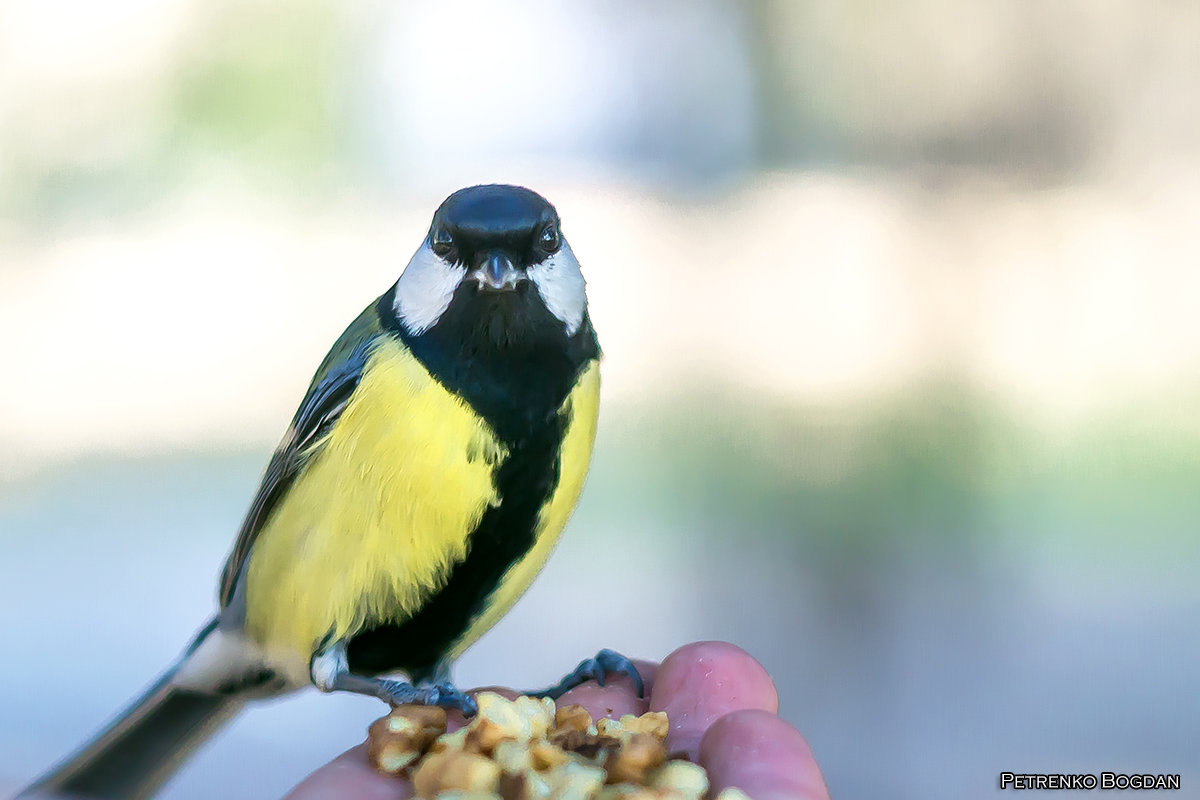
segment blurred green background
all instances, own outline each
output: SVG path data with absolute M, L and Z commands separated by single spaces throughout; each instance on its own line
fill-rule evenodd
M 173 657 L 212 610 L 216 574 L 268 456 L 327 346 L 358 310 L 395 280 L 443 197 L 463 184 L 525 182 L 554 201 L 584 267 L 606 361 L 601 425 L 589 487 L 554 559 L 519 607 L 460 662 L 461 682 L 541 686 L 601 646 L 658 659 L 689 639 L 726 638 L 750 649 L 775 675 L 784 714 L 808 736 L 836 797 L 985 797 L 1001 772 L 1165 771 L 1200 780 L 1200 644 L 1193 632 L 1200 607 L 1200 319 L 1200 94 L 1200 6 L 1190 2 L 921 0 L 891 7 L 839 0 L 443 3 L 228 0 L 0 0 L 0 543 L 0 793 L 14 790 L 83 740 Z M 169 786 L 168 798 L 277 797 L 315 766 L 359 740 L 378 703 L 306 694 L 247 712 Z

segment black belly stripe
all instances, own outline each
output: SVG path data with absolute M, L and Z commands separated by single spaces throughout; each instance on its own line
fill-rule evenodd
M 401 624 L 375 627 L 350 640 L 348 653 L 350 669 L 361 674 L 374 674 L 401 669 L 416 681 L 429 676 L 448 650 L 461 637 L 497 586 L 505 571 L 523 557 L 534 544 L 538 512 L 557 486 L 559 475 L 559 449 L 566 422 L 556 414 L 555 421 L 506 460 L 496 472 L 496 486 L 502 499 L 499 505 L 488 509 L 471 535 L 468 556 L 454 567 L 446 584 L 417 613 Z
M 467 556 L 452 568 L 446 582 L 414 615 L 400 623 L 382 622 L 369 627 L 348 642 L 349 668 L 356 673 L 368 675 L 401 670 L 417 681 L 429 677 L 485 606 L 506 571 L 534 546 L 538 514 L 558 486 L 561 444 L 571 420 L 560 410 L 584 367 L 600 355 L 595 335 L 587 318 L 574 337 L 565 337 L 561 322 L 553 318 L 526 285 L 525 291 L 512 293 L 509 307 L 501 309 L 504 326 L 480 311 L 478 296 L 470 286 L 460 291 L 435 327 L 419 336 L 410 335 L 391 315 L 390 293 L 383 296 L 378 307 L 381 322 L 409 348 L 439 382 L 472 405 L 505 445 L 510 453 L 495 471 L 494 484 L 501 502 L 487 510 L 469 537 Z M 513 341 L 512 330 L 520 330 L 525 335 Z

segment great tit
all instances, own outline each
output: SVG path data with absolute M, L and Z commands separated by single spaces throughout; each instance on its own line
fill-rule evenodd
M 462 189 L 448 197 L 435 213 L 428 233 L 395 284 L 354 319 L 326 356 L 265 472 L 220 578 L 218 611 L 170 670 L 93 741 L 25 791 L 82 797 L 137 798 L 152 794 L 188 754 L 252 699 L 308 687 L 376 696 L 391 703 L 436 704 L 474 713 L 474 700 L 450 682 L 450 664 L 512 606 L 542 568 L 580 495 L 598 422 L 600 347 L 587 310 L 584 279 L 553 206 L 533 190 L 489 184 Z M 557 696 L 588 679 L 624 672 L 641 691 L 637 669 L 624 657 L 605 649 L 541 695 Z

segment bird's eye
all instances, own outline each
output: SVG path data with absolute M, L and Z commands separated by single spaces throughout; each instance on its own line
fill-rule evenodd
M 561 245 L 561 240 L 559 232 L 555 225 L 548 225 L 542 232 L 539 238 L 539 245 L 546 253 L 553 253 L 557 251 Z
M 452 239 L 448 231 L 444 228 L 438 228 L 435 232 L 432 238 L 431 247 L 434 253 L 440 257 L 445 258 L 451 254 L 454 249 Z

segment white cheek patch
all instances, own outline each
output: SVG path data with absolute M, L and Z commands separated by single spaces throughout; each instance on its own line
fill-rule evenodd
M 414 255 L 403 272 L 396 286 L 393 304 L 396 315 L 412 335 L 418 335 L 432 327 L 447 309 L 456 290 L 467 272 L 466 267 L 448 263 L 435 255 L 424 243 Z
M 568 336 L 573 336 L 581 325 L 586 305 L 585 281 L 578 263 L 569 246 L 564 239 L 561 249 L 540 263 L 529 267 L 528 273 L 549 311 L 565 325 Z

